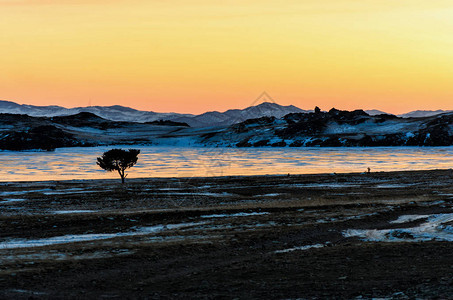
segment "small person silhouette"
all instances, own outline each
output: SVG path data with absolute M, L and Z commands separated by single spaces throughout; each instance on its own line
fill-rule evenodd
M 367 170 L 368 175 L 371 171 L 371 168 L 369 166 L 367 169 Z

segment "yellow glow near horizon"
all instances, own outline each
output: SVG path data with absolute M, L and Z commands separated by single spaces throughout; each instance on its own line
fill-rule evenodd
M 75 106 L 119 104 L 154 111 L 200 112 L 248 107 L 262 91 L 267 90 L 279 104 L 292 104 L 308 110 L 317 105 L 324 109 L 335 107 L 341 109 L 374 108 L 396 113 L 417 109 L 453 109 L 453 5 L 452 1 L 382 0 L 330 0 L 316 1 L 300 0 L 264 1 L 252 0 L 215 2 L 206 0 L 188 1 L 94 0 L 90 1 L 62 0 L 56 2 L 48 0 L 0 0 L 0 98 L 26 104 Z

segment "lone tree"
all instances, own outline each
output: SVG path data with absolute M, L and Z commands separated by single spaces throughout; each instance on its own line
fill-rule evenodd
M 102 157 L 97 157 L 97 164 L 103 169 L 107 171 L 112 171 L 117 170 L 121 178 L 123 185 L 128 174 L 125 175 L 125 170 L 133 166 L 137 163 L 138 157 L 140 150 L 134 149 L 129 149 L 128 151 L 120 149 L 113 149 L 103 153 Z

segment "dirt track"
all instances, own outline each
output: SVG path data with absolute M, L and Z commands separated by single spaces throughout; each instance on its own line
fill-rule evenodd
M 19 183 L 0 183 L 0 298 L 149 298 L 154 299 L 177 298 L 255 298 L 260 299 L 317 298 L 371 298 L 381 297 L 403 299 L 414 297 L 447 299 L 453 295 L 453 247 L 449 238 L 452 234 L 453 175 L 450 170 L 387 173 L 272 176 L 166 179 L 135 179 L 122 186 L 114 180 Z M 440 234 L 429 238 L 417 236 L 417 230 L 437 218 L 442 219 L 436 228 Z M 354 233 L 376 228 L 386 241 L 371 241 Z M 401 216 L 413 216 L 406 220 L 398 221 Z

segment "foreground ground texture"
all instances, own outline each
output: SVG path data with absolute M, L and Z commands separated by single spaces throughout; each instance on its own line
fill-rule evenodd
M 147 298 L 152 299 L 185 298 L 327 299 L 353 299 L 386 298 L 390 299 L 429 298 L 447 299 L 453 297 L 453 173 L 449 170 L 389 173 L 304 175 L 202 178 L 132 179 L 124 186 L 115 181 L 104 180 L 14 183 L 0 183 L 0 298 L 28 299 L 67 298 Z

